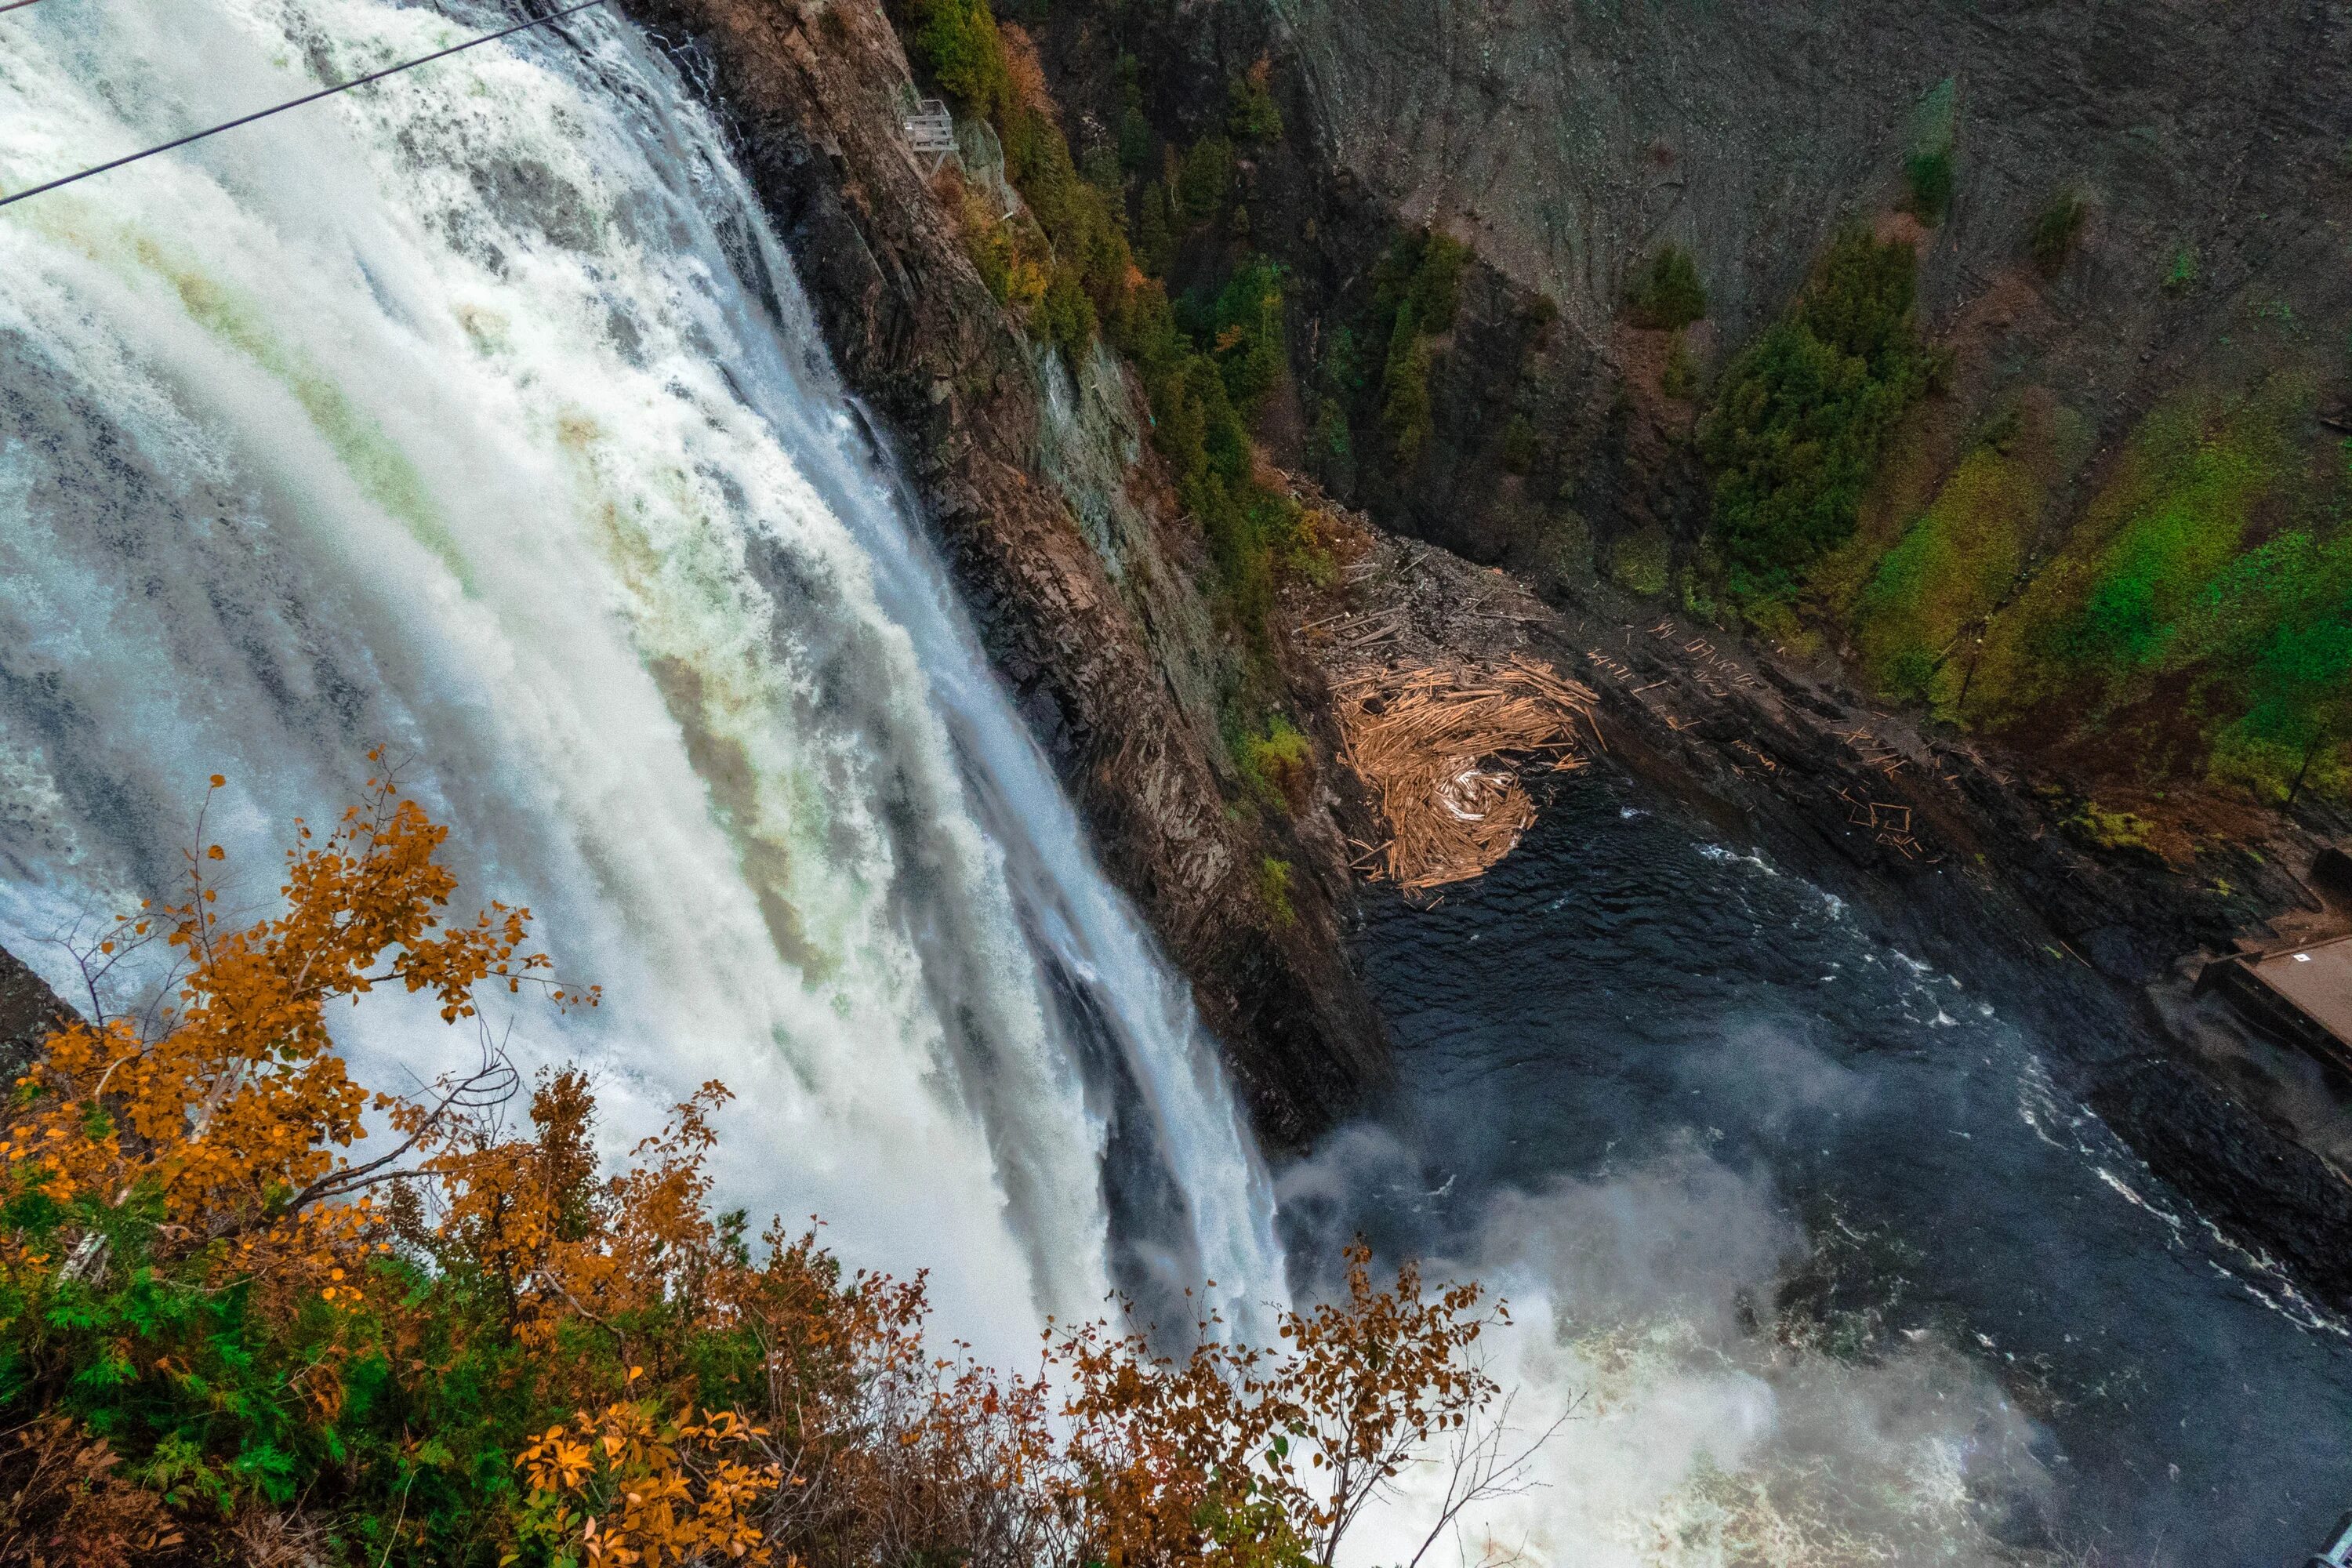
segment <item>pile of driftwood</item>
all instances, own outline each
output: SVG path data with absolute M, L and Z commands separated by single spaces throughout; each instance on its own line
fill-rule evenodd
M 1506 662 L 1486 666 L 1399 663 L 1358 672 L 1334 682 L 1347 760 L 1371 792 L 1391 837 L 1384 846 L 1370 847 L 1364 863 L 1376 878 L 1418 891 L 1475 877 L 1503 858 L 1535 818 L 1535 806 L 1521 779 L 1527 769 L 1570 770 L 1585 764 L 1584 734 L 1591 734 L 1595 693 L 1536 661 L 1514 653 Z

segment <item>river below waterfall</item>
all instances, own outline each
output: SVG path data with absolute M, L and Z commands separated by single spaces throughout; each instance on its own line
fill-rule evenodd
M 1384 1247 L 1459 1258 L 1531 1303 L 1545 1356 L 1508 1355 L 1583 1401 L 1559 1439 L 1547 1502 L 1516 1505 L 1522 1535 L 1564 1547 L 1557 1561 L 1970 1561 L 2038 1544 L 2096 1563 L 2299 1563 L 2352 1496 L 2352 1340 L 2258 1263 L 2218 1238 L 2085 1110 L 2068 1101 L 2002 995 L 1961 985 L 1927 952 L 1898 952 L 1852 907 L 1622 785 L 1577 780 L 1510 859 L 1427 910 L 1376 897 L 1359 949 L 1401 1054 L 1399 1106 L 1377 1126 L 1350 1130 L 1285 1179 L 1289 1224 L 1302 1237 L 1358 1225 Z M 1557 1540 L 1559 1517 L 1575 1517 L 1580 1546 Z

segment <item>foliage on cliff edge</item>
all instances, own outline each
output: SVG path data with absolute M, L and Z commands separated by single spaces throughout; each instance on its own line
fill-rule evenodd
M 999 23 L 987 0 L 904 0 L 900 22 L 909 53 L 963 113 L 985 119 L 1004 146 L 1006 175 L 1027 210 L 1005 219 L 961 192 L 955 204 L 967 250 L 995 297 L 1077 370 L 1099 336 L 1134 366 L 1150 405 L 1153 445 L 1170 468 L 1180 505 L 1199 524 L 1216 569 L 1214 599 L 1232 658 L 1226 694 L 1228 730 L 1248 737 L 1278 721 L 1286 693 L 1276 666 L 1272 624 L 1277 584 L 1287 571 L 1312 576 L 1329 568 L 1296 500 L 1261 473 L 1251 425 L 1286 374 L 1285 271 L 1246 244 L 1247 222 L 1236 201 L 1236 150 L 1280 134 L 1281 121 L 1263 67 L 1234 79 L 1226 121 L 1184 151 L 1166 146 L 1159 180 L 1138 179 L 1153 152 L 1137 81 L 1128 80 L 1120 143 L 1075 161 L 1032 38 L 1017 23 Z M 1202 282 L 1172 299 L 1169 276 L 1183 246 L 1220 252 Z M 1244 803 L 1258 794 L 1246 751 L 1230 745 Z M 1417 340 L 1407 326 L 1405 358 Z
M 90 1566 L 205 1563 L 626 1567 L 710 1563 L 1067 1565 L 1328 1564 L 1339 1535 L 1432 1437 L 1474 1426 L 1496 1390 L 1475 1362 L 1478 1337 L 1499 1315 L 1472 1285 L 1426 1291 L 1410 1265 L 1383 1290 L 1353 1251 L 1343 1300 L 1279 1318 L 1284 1346 L 1268 1352 L 1210 1337 L 1174 1358 L 1099 1322 L 1049 1333 L 1034 1375 L 1003 1375 L 927 1342 L 924 1284 L 845 1270 L 815 1239 L 772 1225 L 755 1246 L 741 1213 L 714 1214 L 706 1164 L 727 1090 L 708 1083 L 612 1173 L 599 1165 L 593 1088 L 578 1070 L 545 1073 L 529 1087 L 487 1043 L 479 1068 L 414 1095 L 373 1092 L 352 1080 L 329 1031 L 330 1012 L 390 985 L 427 997 L 450 1026 L 484 1032 L 484 994 L 542 988 L 561 1005 L 594 1005 L 596 994 L 556 984 L 519 908 L 452 918 L 456 879 L 435 858 L 446 831 L 381 782 L 331 831 L 299 827 L 275 916 L 239 926 L 222 913 L 219 846 L 188 857 L 185 901 L 129 918 L 84 955 L 93 977 L 160 942 L 179 964 L 173 1005 L 144 1020 L 106 1016 L 63 1029 L 16 1086 L 0 1154 L 6 1185 L 0 1243 L 0 1560 Z

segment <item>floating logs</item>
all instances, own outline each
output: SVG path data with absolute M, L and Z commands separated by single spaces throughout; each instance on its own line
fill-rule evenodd
M 1478 876 L 1503 858 L 1535 819 L 1535 806 L 1521 779 L 1528 770 L 1567 771 L 1585 765 L 1585 736 L 1596 741 L 1594 691 L 1516 653 L 1507 662 L 1488 665 L 1397 663 L 1356 672 L 1333 682 L 1346 759 L 1369 789 L 1391 837 L 1364 861 L 1373 877 L 1417 892 Z

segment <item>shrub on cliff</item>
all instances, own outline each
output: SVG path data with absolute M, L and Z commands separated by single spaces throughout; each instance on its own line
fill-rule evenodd
M 1203 137 L 1184 155 L 1172 185 L 1187 224 L 1196 226 L 1212 222 L 1223 213 L 1232 191 L 1234 175 L 1234 160 L 1232 143 L 1221 134 Z
M 917 24 L 916 48 L 940 87 L 969 112 L 994 119 L 1011 103 L 1012 89 L 995 18 L 986 0 L 912 0 L 910 9 Z
M 1918 343 L 1913 318 L 1915 258 L 1910 247 L 1854 228 L 1834 239 L 1796 304 L 1725 371 L 1717 398 L 1697 426 L 1697 447 L 1714 479 L 1713 521 L 1735 595 L 1752 598 L 1786 591 L 1819 556 L 1846 541 L 1855 527 L 1855 510 L 1896 420 L 1927 384 L 1928 358 Z
M 1905 162 L 1906 206 L 1927 227 L 1939 226 L 1948 212 L 1956 184 L 1954 145 L 1955 110 L 1955 81 L 1948 77 L 1924 95 L 1913 112 L 1913 143 Z
M 1670 244 L 1662 247 L 1636 274 L 1627 292 L 1627 315 L 1636 325 L 1652 330 L 1677 330 L 1706 317 L 1709 303 L 1693 256 L 1681 246 Z
M 1287 363 L 1283 318 L 1283 269 L 1265 256 L 1253 253 L 1237 268 L 1203 316 L 1193 335 L 1207 342 L 1223 376 L 1230 397 L 1244 418 L 1252 417 L 1282 376 Z
M 512 1118 L 522 1086 L 501 1057 L 416 1095 L 372 1093 L 350 1079 L 327 1021 L 377 986 L 425 994 L 450 1024 L 473 1025 L 485 990 L 553 984 L 527 942 L 528 912 L 494 904 L 473 921 L 446 919 L 456 880 L 435 858 L 446 832 L 383 783 L 362 806 L 287 858 L 282 912 L 242 927 L 219 913 L 216 847 L 191 858 L 185 903 L 126 921 L 89 955 L 96 963 L 161 938 L 185 962 L 176 1009 L 148 1026 L 107 1016 L 58 1033 L 16 1088 L 0 1153 L 0 1403 L 13 1427 L 0 1456 L 0 1531 L 15 1560 L 102 1564 L 260 1561 L 389 1568 L 794 1563 L 824 1568 L 950 1561 L 1002 1568 L 1326 1561 L 1349 1522 L 1431 1438 L 1476 1422 L 1496 1391 L 1470 1358 L 1492 1314 L 1473 1285 L 1426 1292 L 1409 1265 L 1382 1290 L 1353 1251 L 1343 1299 L 1280 1319 L 1281 1350 L 1210 1342 L 1174 1360 L 1099 1324 L 1056 1331 L 1040 1377 L 1003 1376 L 928 1343 L 923 1285 L 845 1271 L 813 1238 L 772 1227 L 755 1248 L 741 1214 L 714 1214 L 707 1163 L 725 1089 L 706 1084 L 614 1174 L 600 1171 L 593 1093 L 577 1071 L 543 1075 Z M 387 1151 L 359 1158 L 372 1108 Z
M 1952 149 L 1945 147 L 1913 154 L 1906 163 L 1908 209 L 1928 227 L 1939 226 L 1948 212 L 1957 179 Z
M 2053 198 L 2037 216 L 2028 236 L 2028 253 L 2036 268 L 2045 278 L 2056 278 L 2071 257 L 2088 216 L 2088 201 L 2078 192 L 2065 192 Z
M 1269 142 L 1280 140 L 1285 125 L 1270 88 L 1270 63 L 1262 58 L 1244 74 L 1233 79 L 1229 84 L 1226 128 L 1234 140 L 1244 142 Z
M 1270 717 L 1264 734 L 1246 737 L 1234 751 L 1252 788 L 1265 805 L 1289 815 L 1307 807 L 1315 778 L 1315 760 L 1307 740 L 1285 715 L 1277 713 Z
M 1427 383 L 1434 349 L 1427 339 L 1450 330 L 1458 310 L 1460 277 L 1471 253 L 1467 245 L 1433 229 L 1401 237 L 1375 267 L 1373 276 L 1375 324 L 1385 332 L 1388 347 L 1382 375 L 1381 422 L 1399 464 L 1411 466 L 1433 432 L 1433 403 Z

